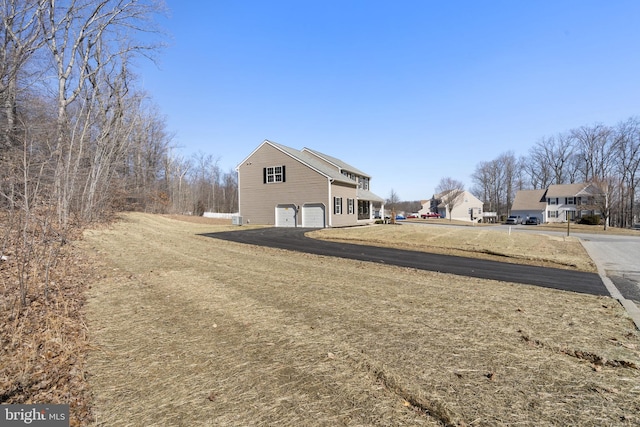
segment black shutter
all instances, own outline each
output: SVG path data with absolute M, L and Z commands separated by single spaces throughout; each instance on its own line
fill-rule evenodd
M 285 167 L 286 166 L 282 165 L 282 181 L 283 183 L 286 182 L 285 175 Z
M 263 184 L 266 184 L 267 180 L 267 168 L 265 168 L 267 167 L 263 168 Z

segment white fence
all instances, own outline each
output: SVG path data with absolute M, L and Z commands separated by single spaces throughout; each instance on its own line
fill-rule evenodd
M 239 216 L 239 213 L 226 213 L 208 212 L 204 212 L 203 217 L 211 218 L 226 219 L 231 219 L 235 216 Z

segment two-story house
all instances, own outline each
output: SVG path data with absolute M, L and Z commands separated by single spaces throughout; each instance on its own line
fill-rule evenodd
M 565 184 L 551 185 L 547 189 L 535 190 L 521 190 L 517 192 L 511 210 L 511 215 L 518 215 L 524 218 L 534 216 L 540 218 L 541 222 L 561 222 L 572 221 L 586 215 L 598 214 L 594 199 L 600 194 L 595 186 L 585 183 L 575 183 L 573 184 Z
M 266 140 L 237 166 L 239 197 L 239 211 L 243 224 L 260 224 L 291 227 L 330 227 L 349 226 L 373 222 L 373 210 L 383 210 L 384 199 L 376 195 L 370 190 L 371 176 L 348 164 L 339 159 L 308 148 L 298 150 L 270 141 Z

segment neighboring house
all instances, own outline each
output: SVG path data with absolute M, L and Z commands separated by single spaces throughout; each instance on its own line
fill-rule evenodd
M 297 150 L 265 139 L 238 167 L 239 211 L 243 223 L 260 224 L 290 227 L 330 227 L 349 226 L 373 222 L 375 211 L 383 211 L 384 200 L 370 191 L 371 176 L 338 159 L 307 148 Z
M 511 215 L 519 215 L 523 217 L 536 216 L 543 222 L 555 223 L 578 219 L 583 216 L 588 215 L 598 214 L 594 201 L 598 195 L 598 191 L 593 185 L 585 183 L 551 185 L 547 189 L 537 190 L 521 190 L 517 192 L 511 210 Z
M 538 218 L 542 224 L 548 221 L 545 219 L 547 218 L 546 209 L 547 205 L 545 199 L 546 188 L 541 190 L 521 190 L 516 193 L 512 206 L 511 215 L 519 216 L 524 219 L 534 216 Z
M 434 195 L 430 200 L 420 201 L 423 207 L 419 212 L 420 214 L 437 213 L 446 218 L 464 221 L 477 222 L 483 217 L 483 203 L 476 197 L 468 191 L 450 190 Z M 450 213 L 447 206 L 449 197 L 455 197 L 452 208 Z

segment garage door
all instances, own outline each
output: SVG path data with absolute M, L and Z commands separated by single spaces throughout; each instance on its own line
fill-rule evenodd
M 296 209 L 295 205 L 291 204 L 276 205 L 276 227 L 296 227 Z
M 325 228 L 325 208 L 323 204 L 319 203 L 314 203 L 312 204 L 307 204 L 303 205 L 302 210 L 302 227 Z

